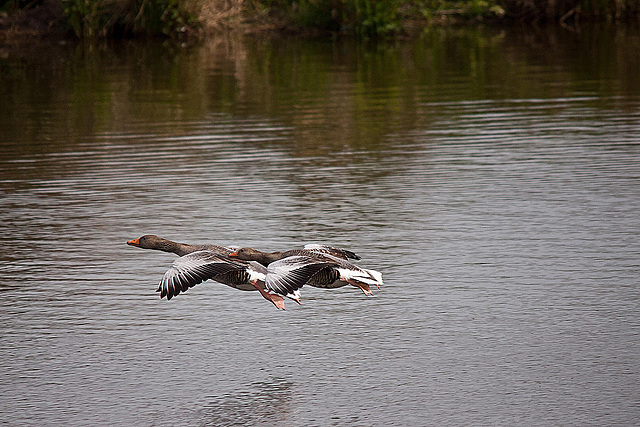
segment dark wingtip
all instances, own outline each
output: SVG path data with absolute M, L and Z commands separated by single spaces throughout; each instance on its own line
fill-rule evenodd
M 355 253 L 351 251 L 345 250 L 345 253 L 348 259 L 349 258 L 356 260 L 360 260 L 361 258 L 360 256 Z

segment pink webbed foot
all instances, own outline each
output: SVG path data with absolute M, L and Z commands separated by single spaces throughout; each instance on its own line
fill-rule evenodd
M 354 280 L 350 280 L 347 282 L 352 285 L 361 289 L 365 295 L 369 296 L 369 295 L 373 296 L 373 293 L 372 293 L 368 284 L 362 283 Z
M 274 304 L 278 309 L 285 310 L 285 305 L 283 297 L 275 294 L 270 293 L 262 288 L 258 284 L 256 280 L 250 283 L 260 292 L 263 297 Z

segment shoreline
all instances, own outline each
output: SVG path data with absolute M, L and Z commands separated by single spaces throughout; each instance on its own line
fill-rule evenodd
M 336 30 L 297 23 L 284 10 L 250 11 L 240 2 L 225 2 L 222 6 L 217 2 L 209 2 L 201 0 L 191 0 L 183 11 L 188 17 L 175 20 L 180 24 L 164 22 L 161 31 L 152 32 L 144 30 L 110 34 L 87 33 L 78 35 L 81 31 L 72 27 L 60 0 L 44 0 L 40 5 L 24 9 L 18 9 L 11 12 L 0 12 L 0 45 L 20 44 L 45 38 L 59 41 L 120 39 L 125 40 L 140 40 L 157 38 L 174 39 L 181 42 L 203 41 L 224 34 L 259 35 L 282 37 L 294 36 L 308 38 L 345 37 L 391 39 L 414 38 L 430 28 L 486 25 L 498 28 L 509 28 L 522 25 L 535 27 L 560 26 L 571 31 L 579 31 L 581 26 L 605 22 L 616 25 L 640 25 L 640 14 L 622 17 L 584 16 L 574 7 L 557 20 L 545 19 L 519 19 L 508 14 L 501 8 L 489 10 L 473 15 L 459 9 L 439 10 L 419 13 L 416 9 L 395 11 L 394 28 L 386 33 L 359 33 L 353 26 Z M 79 15 L 82 21 L 85 16 Z

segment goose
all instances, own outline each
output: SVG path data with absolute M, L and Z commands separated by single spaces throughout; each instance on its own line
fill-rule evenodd
M 248 261 L 256 261 L 267 267 L 265 282 L 266 288 L 282 295 L 299 298 L 299 289 L 305 285 L 322 288 L 337 288 L 350 284 L 361 289 L 365 295 L 373 295 L 370 289 L 371 284 L 380 287 L 383 283 L 382 274 L 377 271 L 359 267 L 349 261 L 349 259 L 361 259 L 352 252 L 323 245 L 306 245 L 304 249 L 296 249 L 283 252 L 277 252 L 265 253 L 252 248 L 244 247 L 228 254 L 230 258 Z
M 281 296 L 268 292 L 264 287 L 267 270 L 263 265 L 254 261 L 231 260 L 227 255 L 238 248 L 208 244 L 204 245 L 193 245 L 176 242 L 153 235 L 145 235 L 139 238 L 127 241 L 128 245 L 146 249 L 150 249 L 173 253 L 179 256 L 163 276 L 157 289 L 162 299 L 166 296 L 168 300 L 191 287 L 210 279 L 234 288 L 245 291 L 258 290 L 264 298 L 271 302 L 279 309 L 284 309 L 284 300 Z

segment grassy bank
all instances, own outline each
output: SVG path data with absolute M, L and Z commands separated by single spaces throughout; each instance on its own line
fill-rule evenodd
M 287 27 L 302 31 L 315 30 L 345 33 L 360 36 L 370 36 L 408 32 L 430 25 L 487 21 L 494 23 L 532 22 L 539 23 L 561 23 L 567 25 L 576 25 L 584 21 L 616 20 L 633 18 L 637 19 L 640 13 L 640 0 L 468 0 L 464 1 L 452 0 L 319 0 L 261 0 L 252 3 L 253 12 L 267 14 L 284 22 Z
M 5 37 L 10 36 L 14 33 L 18 36 L 59 34 L 70 35 L 83 39 L 115 37 L 148 36 L 164 36 L 173 37 L 196 31 L 200 25 L 196 0 L 29 0 L 0 0 L 0 30 L 5 31 Z
M 79 38 L 114 37 L 149 35 L 161 35 L 171 37 L 183 37 L 190 34 L 200 34 L 222 29 L 232 29 L 244 32 L 271 31 L 306 33 L 339 33 L 363 38 L 413 33 L 429 25 L 485 21 L 496 22 L 515 22 L 559 23 L 573 27 L 585 21 L 600 20 L 638 19 L 640 11 L 640 0 L 384 0 L 152 0 L 0 0 L 0 29 L 7 31 L 26 29 L 35 33 L 55 31 L 72 34 Z

